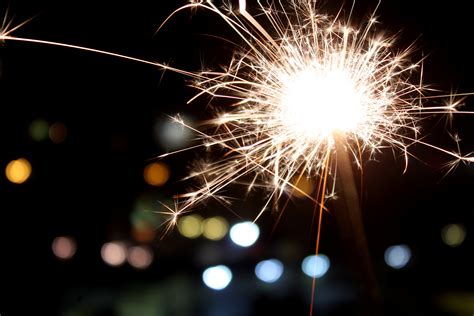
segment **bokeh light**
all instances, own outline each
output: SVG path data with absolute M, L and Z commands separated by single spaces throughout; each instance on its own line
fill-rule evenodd
M 156 236 L 157 232 L 157 228 L 160 224 L 160 216 L 157 212 L 146 210 L 141 209 L 139 205 L 138 209 L 130 213 L 130 219 L 132 228 L 131 231 L 132 238 L 139 242 L 150 242 L 154 240 Z
M 330 267 L 330 260 L 326 255 L 322 254 L 312 255 L 308 256 L 303 260 L 302 265 L 302 271 L 308 276 L 318 278 L 322 277 L 326 274 Z
M 295 187 L 295 189 L 292 188 L 292 195 L 299 198 L 304 198 L 308 196 L 310 196 L 314 189 L 313 182 L 303 175 L 298 175 L 298 176 L 294 178 L 293 184 Z
M 157 163 L 152 163 L 147 165 L 144 170 L 144 174 L 143 175 L 145 180 L 149 185 L 156 186 L 161 186 L 165 184 L 168 180 L 170 175 L 170 171 L 168 167 L 168 166 L 163 163 L 159 162 L 155 162 Z
M 59 122 L 54 122 L 49 129 L 49 136 L 52 142 L 56 144 L 62 143 L 65 140 L 67 136 L 67 129 L 66 127 L 63 123 Z
M 259 236 L 260 232 L 259 227 L 253 222 L 248 221 L 233 225 L 230 231 L 230 236 L 232 241 L 236 244 L 242 247 L 248 247 L 254 244 L 257 240 Z
M 411 252 L 410 248 L 406 245 L 396 245 L 390 247 L 386 249 L 384 256 L 385 261 L 387 265 L 395 269 L 400 269 L 406 266 L 409 261 L 411 257 Z
M 258 263 L 255 268 L 255 273 L 258 278 L 262 281 L 267 283 L 271 283 L 275 282 L 282 276 L 284 269 L 282 262 L 276 259 L 268 259 L 270 260 L 265 260 Z
M 153 253 L 150 248 L 143 246 L 133 246 L 135 247 L 131 247 L 128 251 L 127 259 L 129 264 L 135 268 L 140 269 L 145 269 L 150 266 L 153 260 Z
M 49 130 L 50 126 L 49 126 L 48 122 L 43 119 L 36 119 L 30 124 L 29 129 L 29 134 L 31 138 L 35 141 L 43 141 L 47 139 L 49 135 Z
M 182 236 L 192 239 L 198 238 L 201 235 L 202 231 L 202 217 L 198 215 L 189 215 L 183 217 L 179 219 L 178 224 L 178 230 Z
M 167 150 L 174 150 L 186 146 L 187 142 L 193 134 L 191 129 L 185 127 L 181 124 L 172 119 L 167 118 L 158 120 L 155 124 L 154 129 L 156 140 L 160 146 Z M 192 125 L 191 119 L 180 115 L 180 119 L 188 125 Z
M 122 265 L 125 261 L 127 256 L 127 251 L 126 247 L 123 243 L 119 242 L 108 242 L 110 243 L 105 243 L 102 247 L 101 252 L 101 256 L 104 262 L 109 265 L 112 266 L 118 266 Z
M 230 283 L 232 279 L 232 272 L 227 266 L 223 265 L 219 265 L 217 266 L 209 267 L 204 271 L 202 275 L 202 279 L 205 285 L 212 289 L 217 290 L 221 290 L 227 287 Z
M 67 260 L 72 258 L 75 254 L 77 249 L 77 246 L 75 241 L 72 237 L 66 236 L 62 236 L 54 239 L 52 243 L 52 250 L 54 255 L 58 258 L 63 260 Z
M 21 159 L 14 160 L 8 163 L 8 164 L 5 170 L 6 176 L 9 181 L 13 183 L 19 184 L 23 183 L 30 177 L 32 170 L 31 163 L 30 165 L 29 161 L 23 158 L 19 158 Z
M 449 224 L 451 225 L 446 225 L 442 230 L 441 235 L 443 242 L 447 245 L 453 247 L 457 247 L 461 245 L 464 241 L 466 236 L 466 229 L 464 225 L 458 224 Z
M 202 228 L 203 236 L 211 240 L 220 240 L 225 237 L 228 231 L 228 224 L 226 220 L 222 217 L 212 217 L 207 219 L 203 221 L 202 226 Z

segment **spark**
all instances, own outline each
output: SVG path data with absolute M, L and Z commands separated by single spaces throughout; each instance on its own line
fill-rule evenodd
M 341 142 L 358 168 L 362 168 L 364 155 L 373 156 L 386 147 L 402 153 L 407 168 L 411 145 L 420 144 L 432 148 L 452 157 L 451 169 L 460 162 L 473 162 L 474 157 L 462 154 L 457 140 L 457 151 L 447 150 L 423 141 L 421 123 L 423 119 L 436 114 L 448 115 L 448 122 L 455 113 L 470 113 L 458 110 L 467 94 L 450 94 L 446 96 L 426 96 L 429 90 L 423 82 L 423 59 L 413 62 L 414 43 L 402 51 L 396 47 L 396 36 L 388 37 L 376 32 L 375 25 L 379 23 L 374 12 L 362 26 L 356 26 L 338 16 L 334 18 L 318 12 L 314 0 L 290 0 L 287 6 L 281 3 L 263 4 L 258 0 L 260 23 L 248 13 L 246 0 L 239 0 L 239 10 L 226 15 L 210 1 L 195 2 L 194 7 L 209 10 L 219 15 L 245 43 L 221 71 L 202 71 L 192 85 L 199 91 L 189 102 L 206 95 L 222 103 L 215 117 L 203 123 L 208 129 L 198 129 L 182 124 L 196 132 L 207 151 L 214 149 L 219 158 L 206 162 L 206 168 L 195 169 L 188 177 L 200 179 L 202 186 L 184 196 L 183 208 L 187 209 L 217 195 L 231 184 L 245 185 L 250 192 L 255 186 L 268 189 L 267 201 L 255 220 L 269 207 L 272 200 L 278 200 L 297 189 L 293 180 L 303 175 L 309 178 L 322 177 L 335 178 L 336 158 L 336 142 Z M 337 195 L 333 185 L 326 186 L 326 181 L 317 196 L 312 198 L 315 203 L 324 204 L 325 199 Z M 426 106 L 428 99 L 448 97 L 448 101 L 442 106 Z

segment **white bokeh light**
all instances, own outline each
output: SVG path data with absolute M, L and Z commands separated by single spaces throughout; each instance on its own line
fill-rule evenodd
M 177 116 L 173 119 L 166 118 L 158 120 L 155 124 L 154 130 L 156 139 L 159 144 L 164 148 L 171 150 L 179 149 L 185 146 L 188 140 L 192 137 L 192 133 L 190 128 L 183 127 L 183 123 L 188 125 L 193 124 L 189 118 L 181 116 Z
M 258 263 L 255 268 L 255 273 L 258 278 L 262 281 L 268 283 L 272 283 L 277 281 L 282 276 L 284 269 L 282 262 L 276 259 L 268 259 L 270 260 L 265 260 Z
M 77 246 L 75 241 L 72 237 L 66 236 L 62 236 L 54 239 L 52 245 L 52 250 L 55 256 L 62 260 L 68 260 L 72 258 L 75 254 L 77 249 Z
M 318 278 L 324 276 L 330 267 L 330 260 L 326 255 L 322 254 L 312 255 L 308 256 L 303 260 L 302 265 L 302 269 L 305 274 L 311 277 Z
M 153 260 L 153 253 L 150 248 L 149 248 L 145 246 L 134 246 L 136 247 L 131 247 L 128 251 L 127 259 L 130 265 L 138 269 L 145 269 L 149 267 Z
M 410 248 L 406 245 L 396 245 L 390 247 L 386 249 L 384 256 L 384 257 L 386 264 L 395 269 L 400 269 L 406 266 L 409 261 L 411 257 L 411 252 Z
M 232 279 L 232 272 L 227 266 L 223 265 L 219 265 L 217 266 L 209 267 L 203 272 L 202 277 L 204 284 L 208 287 L 214 290 L 221 290 L 227 287 Z
M 127 250 L 125 245 L 121 242 L 108 242 L 110 243 L 106 243 L 102 246 L 101 253 L 102 259 L 103 259 L 105 263 L 111 266 L 118 266 L 122 265 L 125 261 L 127 256 Z
M 259 227 L 253 222 L 248 221 L 233 225 L 230 231 L 230 237 L 233 242 L 238 245 L 242 247 L 248 247 L 254 244 L 257 240 L 259 236 L 260 232 Z

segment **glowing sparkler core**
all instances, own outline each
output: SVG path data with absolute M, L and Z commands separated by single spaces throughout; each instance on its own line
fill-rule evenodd
M 365 116 L 364 109 L 361 103 L 362 99 L 361 92 L 356 89 L 355 84 L 348 74 L 342 71 L 328 69 L 320 71 L 309 68 L 302 71 L 294 75 L 283 80 L 284 85 L 280 113 L 282 121 L 297 135 L 307 138 L 315 140 L 326 137 L 330 137 L 334 132 L 354 132 Z

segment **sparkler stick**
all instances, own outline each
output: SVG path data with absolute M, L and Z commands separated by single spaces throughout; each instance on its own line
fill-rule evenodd
M 335 146 L 336 148 L 337 174 L 336 189 L 341 198 L 336 199 L 335 204 L 335 209 L 333 213 L 339 227 L 339 232 L 348 262 L 352 262 L 353 273 L 355 280 L 360 282 L 361 287 L 363 290 L 363 298 L 368 303 L 363 306 L 371 315 L 379 315 L 381 299 L 375 275 L 373 269 L 370 255 L 364 230 L 359 198 L 354 179 L 351 162 L 343 141 L 340 136 L 336 136 Z

